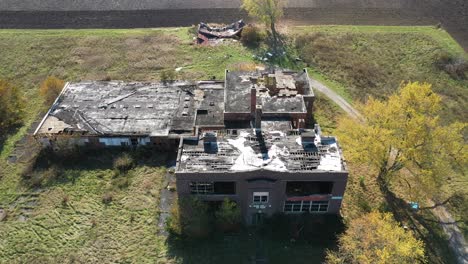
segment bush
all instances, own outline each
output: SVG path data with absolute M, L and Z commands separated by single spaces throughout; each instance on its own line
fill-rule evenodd
M 175 81 L 176 77 L 176 72 L 173 70 L 163 70 L 160 74 L 160 78 L 163 83 L 166 83 Z
M 258 27 L 249 25 L 245 27 L 242 31 L 241 37 L 240 40 L 242 44 L 248 47 L 257 48 L 260 44 L 265 38 L 265 35 Z
M 8 134 L 4 132 L 11 129 L 21 125 L 24 114 L 24 99 L 21 95 L 18 89 L 10 83 L 6 81 L 0 79 L 0 131 L 2 131 L 0 134 L 0 140 Z
M 435 61 L 436 61 L 435 64 L 438 68 L 439 69 L 444 71 L 448 74 L 454 79 L 457 79 L 464 80 L 468 79 L 468 62 L 462 58 L 456 58 L 446 52 L 441 52 L 443 53 L 438 54 Z
M 69 196 L 66 194 L 65 193 L 62 197 L 62 206 L 67 206 L 69 202 Z
M 208 212 L 208 205 L 196 197 L 181 198 L 174 204 L 171 211 L 171 215 L 166 226 L 169 232 L 173 234 L 185 236 L 192 238 L 206 238 L 212 231 L 210 219 Z
M 126 172 L 133 168 L 134 164 L 133 158 L 127 153 L 124 153 L 123 155 L 119 157 L 114 160 L 113 165 L 114 169 L 115 169 L 121 173 L 125 173 Z
M 49 76 L 41 85 L 40 90 L 40 94 L 43 98 L 44 99 L 44 103 L 48 106 L 52 104 L 58 96 L 64 87 L 65 83 L 64 81 L 52 76 Z
M 240 209 L 235 202 L 225 198 L 221 206 L 215 213 L 216 221 L 217 225 L 221 230 L 225 232 L 234 231 L 238 229 L 242 220 L 241 213 Z
M 188 29 L 188 33 L 190 37 L 196 37 L 198 34 L 198 27 L 197 25 L 193 25 Z
M 110 204 L 113 200 L 113 193 L 109 192 L 105 193 L 102 197 L 102 202 L 105 204 Z

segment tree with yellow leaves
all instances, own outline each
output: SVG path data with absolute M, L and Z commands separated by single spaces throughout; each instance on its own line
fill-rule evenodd
M 393 263 L 397 264 L 414 263 L 425 263 L 426 261 L 423 242 L 415 238 L 410 231 L 405 230 L 392 218 L 391 214 L 387 213 L 372 212 L 351 221 L 347 230 L 339 239 L 339 247 L 337 251 L 327 251 L 326 263 L 331 264 L 351 264 L 355 263 L 364 264 L 388 264 Z
M 242 0 L 242 8 L 247 11 L 250 16 L 258 18 L 262 22 L 268 27 L 270 28 L 275 44 L 277 44 L 278 37 L 276 29 L 276 24 L 281 17 L 283 16 L 284 12 L 283 10 L 286 4 L 286 0 Z
M 399 93 L 393 95 L 386 101 L 380 101 L 371 97 L 360 109 L 365 120 L 360 122 L 347 118 L 340 122 L 337 133 L 346 152 L 346 157 L 351 161 L 363 164 L 368 164 L 378 170 L 377 180 L 382 190 L 388 192 L 388 185 L 398 172 L 404 168 L 417 180 L 419 188 L 437 200 L 440 188 L 446 183 L 447 179 L 456 174 L 466 175 L 468 154 L 462 132 L 466 128 L 466 124 L 458 122 L 444 126 L 439 115 L 441 108 L 441 97 L 432 91 L 430 84 L 414 82 L 405 84 L 401 87 Z

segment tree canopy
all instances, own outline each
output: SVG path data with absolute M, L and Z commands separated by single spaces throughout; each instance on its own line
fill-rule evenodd
M 347 158 L 352 161 L 363 164 L 368 164 L 379 171 L 378 179 L 383 186 L 389 183 L 399 170 L 404 168 L 421 183 L 417 186 L 427 193 L 440 193 L 436 191 L 445 184 L 449 178 L 456 174 L 466 175 L 468 154 L 463 136 L 463 131 L 467 125 L 463 123 L 455 123 L 443 126 L 439 115 L 441 108 L 441 97 L 432 91 L 430 84 L 414 82 L 403 85 L 397 93 L 393 95 L 386 101 L 380 101 L 371 97 L 360 109 L 365 119 L 362 123 L 348 118 L 341 121 L 337 132 L 345 149 Z
M 10 82 L 0 79 L 0 139 L 6 135 L 6 131 L 12 128 L 21 124 L 24 113 L 24 100 L 19 91 L 18 88 L 11 84 Z
M 285 0 L 243 0 L 242 8 L 247 11 L 250 16 L 257 18 L 268 27 L 269 27 L 273 36 L 276 42 L 276 26 L 275 26 L 279 19 L 283 16 L 284 12 L 283 10 L 286 2 Z
M 336 251 L 328 251 L 326 258 L 327 264 L 356 263 L 362 264 L 373 263 L 393 263 L 397 264 L 410 263 L 418 263 L 425 262 L 425 254 L 423 242 L 414 238 L 411 232 L 404 229 L 392 218 L 391 214 L 387 213 L 372 212 L 351 221 L 347 230 L 339 239 L 339 249 Z

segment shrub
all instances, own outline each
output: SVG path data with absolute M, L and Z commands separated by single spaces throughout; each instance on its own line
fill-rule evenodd
M 69 196 L 66 194 L 65 193 L 62 197 L 62 204 L 63 206 L 67 206 L 69 202 Z
M 240 209 L 235 202 L 225 198 L 221 206 L 215 213 L 217 225 L 222 231 L 233 231 L 238 229 L 240 225 L 241 221 L 241 213 Z
M 183 235 L 182 221 L 180 213 L 180 209 L 179 205 L 178 200 L 176 200 L 173 205 L 170 211 L 170 215 L 166 222 L 166 230 L 170 233 L 181 236 L 182 235 Z
M 18 89 L 10 83 L 6 81 L 0 79 L 0 131 L 2 131 L 0 134 L 0 140 L 8 134 L 4 132 L 7 131 L 18 126 L 22 123 L 22 119 L 24 115 L 24 99 L 21 95 Z
M 210 219 L 208 212 L 208 206 L 202 201 L 195 197 L 181 198 L 174 204 L 171 210 L 171 215 L 167 223 L 167 227 L 168 231 L 174 234 L 186 236 L 192 238 L 203 238 L 208 236 L 212 231 Z
M 127 153 L 124 153 L 123 155 L 115 159 L 113 163 L 113 168 L 122 173 L 124 173 L 130 170 L 134 165 L 134 161 L 132 157 Z
M 260 44 L 265 38 L 265 35 L 258 27 L 250 25 L 248 26 L 247 26 L 243 29 L 242 34 L 240 40 L 242 44 L 248 47 L 255 48 L 257 48 Z
M 46 105 L 51 105 L 55 100 L 58 96 L 64 87 L 65 83 L 64 81 L 52 76 L 49 76 L 41 85 L 40 90 L 40 94 L 43 98 Z
M 109 192 L 105 193 L 102 197 L 102 202 L 105 204 L 110 204 L 113 200 L 113 193 Z
M 443 52 L 438 54 L 435 60 L 435 64 L 438 68 L 439 69 L 444 71 L 452 77 L 453 79 L 457 79 L 464 80 L 468 78 L 468 62 L 462 58 L 458 58 L 454 57 L 448 53 L 447 52 Z
M 164 83 L 166 83 L 175 81 L 176 77 L 176 72 L 174 70 L 170 70 L 169 69 L 161 71 L 160 76 L 161 81 Z
M 190 37 L 196 37 L 198 34 L 198 27 L 197 25 L 193 25 L 188 29 L 188 33 Z

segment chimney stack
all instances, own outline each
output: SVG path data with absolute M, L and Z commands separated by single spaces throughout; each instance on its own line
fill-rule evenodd
M 257 93 L 256 89 L 254 85 L 252 85 L 250 93 L 251 95 L 251 113 L 253 117 L 255 114 L 257 102 Z
M 304 129 L 305 127 L 305 120 L 303 119 L 298 119 L 298 123 L 297 128 L 300 129 Z
M 261 123 L 262 109 L 262 105 L 256 105 L 255 118 L 255 128 L 257 129 L 261 129 Z

